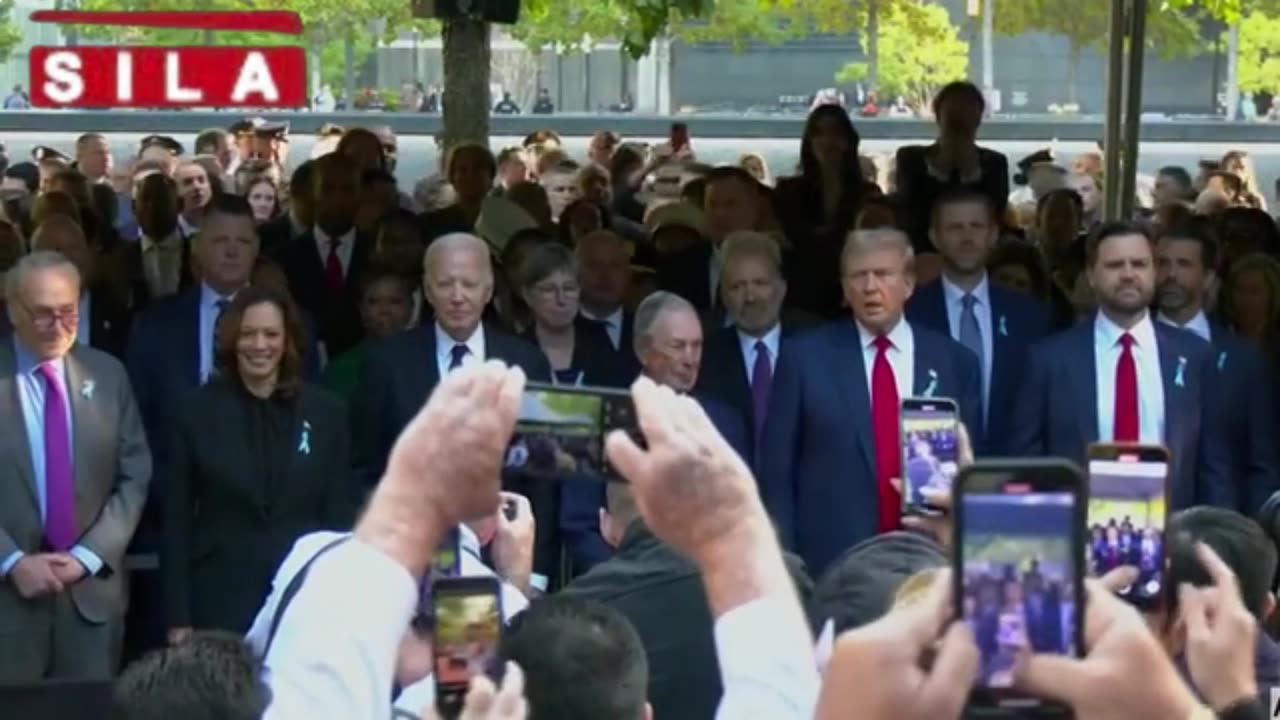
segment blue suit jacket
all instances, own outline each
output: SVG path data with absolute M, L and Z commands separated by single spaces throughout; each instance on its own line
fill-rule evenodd
M 1164 387 L 1165 445 L 1171 453 L 1171 510 L 1177 510 L 1201 503 L 1236 508 L 1235 486 L 1230 479 L 1230 455 L 1223 434 L 1218 376 L 1211 354 L 1211 346 L 1196 335 L 1153 320 Z M 1010 432 L 1009 454 L 1031 457 L 1051 456 L 1069 459 L 1085 467 L 1088 445 L 1099 441 L 1097 410 L 1097 379 L 1094 349 L 1094 322 L 1088 319 L 1031 347 L 1023 384 L 1017 400 Z
M 1261 352 L 1251 342 L 1219 324 L 1211 323 L 1211 337 L 1214 348 L 1213 364 L 1218 372 L 1218 386 L 1222 388 L 1223 409 L 1228 430 L 1225 435 L 1230 446 L 1232 473 L 1236 495 L 1235 509 L 1252 518 L 1262 505 L 1280 486 L 1280 455 L 1276 449 L 1275 441 L 1277 428 L 1271 383 Z
M 978 455 L 1001 455 L 1005 449 L 1013 405 L 1019 387 L 1029 345 L 1049 335 L 1052 327 L 1048 308 L 1036 299 L 987 283 L 990 301 L 993 356 L 989 397 L 983 397 L 986 412 L 984 428 L 968 428 L 985 439 L 974 448 Z M 907 306 L 907 316 L 914 325 L 922 325 L 953 338 L 943 283 L 938 280 L 916 289 Z
M 760 460 L 759 478 L 762 496 L 785 546 L 801 556 L 816 578 L 844 550 L 876 534 L 878 527 L 878 493 L 874 439 L 862 344 L 856 323 L 843 319 L 795 337 L 782 345 Z M 981 380 L 976 357 L 947 336 L 913 324 L 915 395 L 922 395 L 937 376 L 933 396 L 953 398 L 958 403 L 962 419 L 971 429 L 980 427 Z
M 576 575 L 609 558 L 613 551 L 603 539 L 600 533 L 598 510 L 606 505 L 605 485 L 599 481 L 580 479 L 567 479 L 562 484 L 560 522 L 565 548 L 573 564 Z M 750 446 L 750 433 L 744 419 L 734 407 L 713 398 L 700 394 L 697 398 L 715 427 L 741 457 L 747 458 Z

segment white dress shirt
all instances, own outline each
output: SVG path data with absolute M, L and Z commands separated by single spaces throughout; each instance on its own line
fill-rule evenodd
M 1151 318 L 1148 314 L 1128 332 L 1135 339 L 1131 349 L 1136 364 L 1139 405 L 1139 441 L 1145 444 L 1164 444 L 1165 400 L 1158 346 Z M 1125 331 L 1100 312 L 1096 316 L 1094 326 L 1094 347 L 1097 389 L 1097 409 L 1099 440 L 1110 443 L 1114 437 L 1115 383 L 1117 366 L 1123 349 L 1120 340 Z
M 809 638 L 804 633 L 795 638 L 780 637 L 777 633 L 761 632 L 761 628 L 779 628 L 778 618 L 793 612 L 780 603 L 795 603 L 793 598 L 782 599 L 766 597 L 739 606 L 715 619 L 714 637 L 724 692 L 716 714 L 716 720 L 748 720 L 758 718 L 772 720 L 811 720 L 814 716 L 821 683 Z
M 229 302 L 234 300 L 234 295 L 223 297 L 202 282 L 199 311 L 200 374 L 199 379 L 202 384 L 207 381 L 214 369 L 215 341 L 213 336 L 219 313 L 217 305 L 219 301 L 224 300 Z
M 1167 325 L 1189 331 L 1207 341 L 1212 342 L 1212 334 L 1211 327 L 1202 309 L 1185 324 L 1180 324 L 1173 320 L 1163 313 L 1159 314 L 1157 320 Z
M 452 351 L 455 346 L 462 343 L 468 350 L 467 355 L 463 358 L 461 366 L 466 367 L 476 363 L 483 363 L 486 358 L 486 349 L 483 323 L 478 324 L 472 334 L 465 342 L 461 343 L 449 336 L 437 322 L 434 326 L 439 376 L 443 378 L 449 373 L 452 362 Z
M 343 270 L 344 278 L 346 277 L 350 269 L 356 233 L 354 226 L 352 229 L 338 238 L 337 254 Z M 330 252 L 330 243 L 333 238 L 329 236 L 317 225 L 313 230 L 322 266 L 327 262 Z
M 776 376 L 776 366 L 780 345 L 781 330 L 780 324 L 776 324 L 761 337 L 756 337 L 743 332 L 741 330 L 737 331 L 746 371 L 748 384 L 750 386 L 752 382 L 757 353 L 756 342 L 763 342 L 765 352 L 769 360 L 771 373 L 770 377 Z
M 982 369 L 983 409 L 989 407 L 991 381 L 994 353 L 994 329 L 993 314 L 988 279 L 984 272 L 982 280 L 969 292 L 975 300 L 973 310 L 980 331 L 983 348 Z M 943 275 L 942 282 L 951 337 L 959 343 L 964 298 L 966 291 L 953 284 Z
M 615 350 L 620 350 L 624 317 L 624 312 L 621 306 L 606 316 L 598 316 L 588 312 L 584 307 L 580 313 L 587 318 L 603 324 L 611 342 Z
M 887 335 L 892 345 L 887 352 L 887 358 L 896 380 L 899 399 L 914 397 L 914 336 L 910 324 L 903 317 Z M 863 357 L 869 397 L 872 391 L 872 381 L 875 361 L 878 351 L 875 342 L 877 336 L 858 323 L 858 328 L 863 350 Z

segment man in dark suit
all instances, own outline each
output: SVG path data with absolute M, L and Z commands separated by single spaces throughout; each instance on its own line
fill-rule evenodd
M 946 336 L 906 321 L 902 309 L 914 289 L 913 252 L 908 236 L 896 229 L 857 231 L 848 236 L 842 255 L 842 285 L 854 316 L 792 338 L 781 350 L 760 463 L 761 493 L 785 544 L 799 554 L 813 573 L 820 574 L 841 552 L 873 535 L 900 528 L 901 499 L 891 480 L 901 478 L 903 453 L 900 428 L 900 400 L 911 397 L 944 397 L 956 400 L 966 427 L 981 428 L 981 374 L 974 354 Z
M 601 324 L 607 333 L 613 348 L 621 358 L 628 376 L 634 378 L 639 372 L 639 364 L 634 351 L 634 314 L 626 309 L 623 304 L 631 282 L 631 249 L 623 238 L 612 232 L 601 230 L 584 236 L 578 240 L 575 250 L 580 263 L 581 311 L 582 315 Z
M 82 229 L 74 220 L 61 216 L 53 216 L 44 220 L 31 237 L 32 251 L 44 250 L 59 253 L 72 262 L 85 280 L 79 310 L 77 341 L 122 358 L 131 320 L 131 313 L 122 289 L 111 287 L 106 274 L 96 271 L 97 260 L 88 245 Z
M 1028 346 L 1050 334 L 1050 318 L 1047 308 L 1034 299 L 989 283 L 985 263 L 998 238 L 999 226 L 991 200 L 978 192 L 966 191 L 940 196 L 933 208 L 930 238 L 943 259 L 943 277 L 916 289 L 906 307 L 909 321 L 948 335 L 974 353 L 982 369 L 984 426 L 976 429 L 986 442 L 978 448 L 979 454 L 1000 454 Z
M 659 290 L 646 298 L 636 310 L 635 350 L 646 376 L 681 393 L 692 393 L 698 381 L 703 357 L 703 330 L 699 314 L 690 302 L 673 293 Z M 600 484 L 573 483 L 565 488 L 560 522 L 565 532 L 565 543 L 576 570 L 584 570 L 606 559 L 612 553 L 599 532 L 599 511 L 605 500 L 605 488 Z M 749 458 L 749 431 L 740 414 L 730 405 L 710 395 L 696 395 L 698 400 L 713 423 L 735 451 L 744 458 Z
M 0 511 L 0 624 L 7 630 L 0 652 L 0 684 L 30 683 L 48 678 L 87 680 L 110 679 L 118 668 L 118 634 L 126 609 L 124 553 L 142 512 L 151 474 L 151 457 L 125 369 L 112 356 L 76 343 L 80 275 L 73 264 L 57 253 L 36 251 L 22 259 L 7 278 L 8 313 L 15 328 L 13 338 L 0 342 L 0 404 L 9 430 L 0 441 L 8 469 Z
M 356 279 L 360 276 L 369 259 L 373 245 L 372 241 L 358 235 L 354 224 L 360 196 L 360 169 L 336 153 L 317 158 L 314 167 L 314 226 L 298 237 L 282 251 L 278 260 L 288 279 L 292 296 L 308 313 L 319 321 L 325 357 L 336 357 L 357 344 L 363 336 Z
M 531 381 L 550 382 L 550 365 L 538 347 L 482 322 L 482 314 L 493 296 L 494 278 L 488 246 L 475 235 L 456 233 L 437 237 L 424 256 L 423 298 L 432 308 L 435 320 L 375 344 L 368 349 L 361 371 L 361 389 L 353 410 L 353 462 L 362 482 L 371 490 L 380 479 L 393 444 L 407 423 L 416 415 L 441 377 L 460 367 L 494 358 L 522 368 Z M 531 501 L 539 533 L 535 543 L 535 568 L 547 576 L 558 560 L 556 549 L 559 486 L 549 482 L 534 482 L 508 477 L 508 489 L 526 495 Z
M 148 167 L 140 170 L 135 180 L 133 191 L 133 205 L 138 227 L 138 242 L 126 243 L 121 251 L 124 270 L 130 282 L 133 307 L 140 308 L 154 300 L 167 297 L 192 287 L 196 284 L 191 265 L 191 235 L 179 222 L 180 201 L 176 182 L 156 167 Z
M 1155 284 L 1154 244 L 1143 228 L 1113 222 L 1099 227 L 1090 238 L 1088 249 L 1088 279 L 1096 295 L 1099 309 L 1094 318 L 1032 346 L 1010 427 L 1009 452 L 1016 456 L 1057 456 L 1084 464 L 1089 444 L 1099 442 L 1162 444 L 1171 452 L 1171 508 L 1178 509 L 1204 503 L 1234 508 L 1237 496 L 1230 478 L 1230 454 L 1222 434 L 1222 419 L 1215 395 L 1220 385 L 1209 344 L 1188 332 L 1154 322 L 1149 311 Z
M 1204 306 L 1217 266 L 1217 245 L 1211 222 L 1206 218 L 1197 218 L 1182 226 L 1168 229 L 1156 246 L 1158 321 L 1193 333 L 1214 345 L 1213 363 L 1218 375 L 1217 387 L 1221 392 L 1231 458 L 1236 497 L 1234 509 L 1252 517 L 1278 488 L 1277 468 L 1280 462 L 1275 446 L 1276 424 L 1273 388 L 1261 354 L 1254 345 L 1206 317 Z
M 755 466 L 768 413 L 779 351 L 784 340 L 808 324 L 798 313 L 788 313 L 781 310 L 787 287 L 782 275 L 781 251 L 775 238 L 753 231 L 733 233 L 726 240 L 720 251 L 720 293 L 730 325 L 708 331 L 702 364 L 714 371 L 699 373 L 698 388 L 700 394 L 714 397 L 733 407 L 744 420 L 748 430 L 745 458 Z
M 674 253 L 660 257 L 657 270 L 659 288 L 679 294 L 704 313 L 718 309 L 720 298 L 720 267 L 716 256 L 724 240 L 733 232 L 756 229 L 759 219 L 759 183 L 747 171 L 735 166 L 721 166 L 713 169 L 706 175 L 702 209 L 706 218 L 708 241 Z
M 257 227 L 263 254 L 275 260 L 283 253 L 293 246 L 294 241 L 312 227 L 314 220 L 314 161 L 307 160 L 295 168 L 289 180 L 289 211 Z

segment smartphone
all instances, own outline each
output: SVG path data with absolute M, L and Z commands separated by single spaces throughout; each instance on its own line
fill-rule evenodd
M 1170 458 L 1168 450 L 1159 446 L 1095 444 L 1088 448 L 1088 472 L 1087 555 L 1090 573 L 1100 576 L 1119 566 L 1134 566 L 1140 571 L 1137 583 L 1119 592 L 1122 598 L 1143 608 L 1149 608 L 1160 600 L 1165 562 L 1164 549 L 1168 502 Z
M 500 583 L 496 577 L 443 578 L 434 584 L 432 592 L 433 612 L 435 618 L 433 643 L 434 667 L 437 709 L 444 719 L 457 718 L 461 712 L 472 678 L 483 674 L 498 682 L 503 664 L 499 654 L 502 626 Z
M 432 596 L 434 584 L 448 578 L 455 578 L 461 576 L 461 566 L 460 531 L 456 526 L 446 536 L 437 547 L 433 555 L 430 567 L 419 582 L 419 597 L 414 619 L 415 625 L 421 629 L 430 627 L 434 621 L 434 610 Z
M 604 438 L 615 429 L 625 430 L 640 440 L 634 405 L 629 392 L 616 389 L 530 383 L 526 386 L 515 431 L 506 451 L 505 467 L 531 476 L 555 479 L 571 476 L 617 481 L 622 479 L 608 464 L 604 454 Z
M 924 490 L 950 491 L 959 469 L 959 422 L 958 407 L 954 400 L 943 398 L 906 398 L 901 401 L 900 417 L 903 479 L 902 508 L 904 514 L 937 513 L 926 501 Z
M 1067 712 L 1063 706 L 1022 694 L 1012 688 L 1014 667 L 1018 658 L 1026 653 L 1055 654 L 1078 657 L 1083 649 L 1083 552 L 1086 503 L 1085 484 L 1080 468 L 1064 460 L 1033 459 L 979 462 L 960 471 L 953 491 L 955 611 L 970 626 L 982 655 L 979 676 L 970 697 L 970 708 L 1055 716 Z

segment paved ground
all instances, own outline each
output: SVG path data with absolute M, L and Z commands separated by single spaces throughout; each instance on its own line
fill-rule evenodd
M 791 139 L 695 139 L 694 146 L 700 160 L 715 164 L 733 162 L 744 152 L 752 151 L 764 154 L 775 174 L 790 174 L 798 160 L 799 142 Z M 1232 146 L 1218 143 L 1148 143 L 1143 145 L 1139 160 L 1140 172 L 1151 173 L 1164 165 L 1181 165 L 1194 172 L 1197 160 L 1221 157 Z M 438 160 L 433 140 L 427 136 L 403 136 L 400 141 L 400 159 L 397 175 L 406 187 L 436 169 Z M 75 134 L 25 132 L 4 134 L 10 159 L 28 158 L 33 146 L 46 144 L 69 153 L 73 148 Z M 1260 144 L 1248 145 L 1267 195 L 1274 199 L 1273 184 L 1280 175 L 1280 143 Z M 991 147 L 1007 154 L 1012 165 L 1018 159 L 1050 144 L 1047 139 L 1043 142 L 1006 141 L 993 143 Z M 141 134 L 109 134 L 118 161 L 124 160 L 136 147 Z M 291 145 L 291 162 L 300 162 L 308 157 L 313 140 L 312 136 L 295 136 Z M 906 142 L 888 141 L 868 141 L 864 145 L 865 152 L 889 154 Z M 1059 155 L 1067 157 L 1095 148 L 1091 143 L 1064 142 L 1055 145 Z M 587 138 L 566 138 L 568 151 L 577 156 L 585 155 Z M 498 137 L 493 140 L 494 150 L 520 142 L 516 137 Z M 189 147 L 195 136 L 178 134 L 177 139 Z

